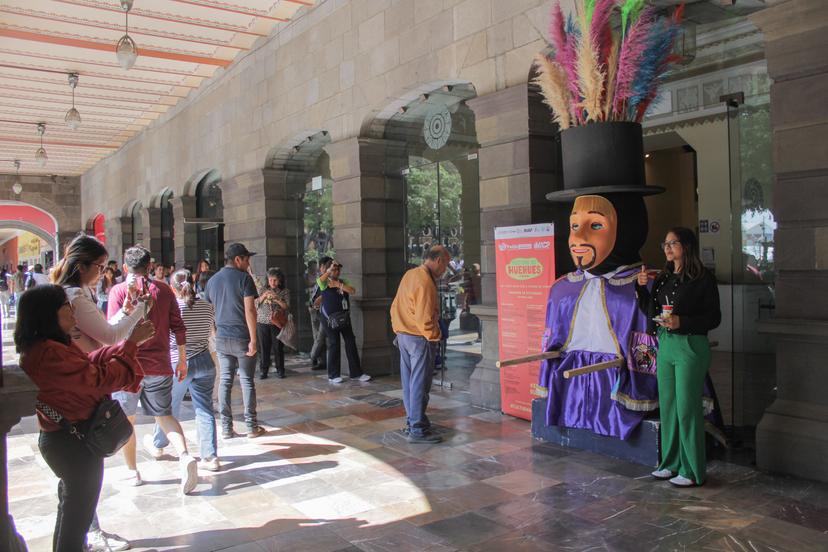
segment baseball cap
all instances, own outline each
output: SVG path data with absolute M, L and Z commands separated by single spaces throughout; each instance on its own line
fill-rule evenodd
M 244 245 L 240 243 L 231 243 L 227 248 L 225 254 L 225 259 L 233 259 L 236 257 L 249 257 L 254 255 L 257 253 L 248 251 Z

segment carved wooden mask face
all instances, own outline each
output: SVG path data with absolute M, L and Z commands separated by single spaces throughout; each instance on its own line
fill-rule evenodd
M 615 246 L 617 229 L 617 213 L 611 202 L 603 196 L 587 195 L 576 198 L 570 217 L 569 249 L 573 261 L 579 270 L 588 270 L 601 264 L 610 254 Z

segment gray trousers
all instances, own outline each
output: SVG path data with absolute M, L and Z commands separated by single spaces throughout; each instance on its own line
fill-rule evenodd
M 323 327 L 321 325 L 326 322 L 317 309 L 309 308 L 311 326 L 314 340 L 310 355 L 311 359 L 314 363 L 318 361 L 325 362 L 326 344 L 326 334 Z
M 257 428 L 256 394 L 254 377 L 257 361 L 257 356 L 246 356 L 249 339 L 216 337 L 216 350 L 220 367 L 220 388 L 218 394 L 222 428 L 226 433 L 233 429 L 233 419 L 231 405 L 231 393 L 236 372 L 238 371 L 244 407 L 244 417 L 248 430 Z

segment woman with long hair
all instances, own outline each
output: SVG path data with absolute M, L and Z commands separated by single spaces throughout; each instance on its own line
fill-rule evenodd
M 172 416 L 179 420 L 180 407 L 185 394 L 189 390 L 195 412 L 201 459 L 200 467 L 209 471 L 218 471 L 220 467 L 217 452 L 216 424 L 212 401 L 216 371 L 216 366 L 209 351 L 209 340 L 214 331 L 214 310 L 211 304 L 197 297 L 193 286 L 190 281 L 190 273 L 184 269 L 171 274 L 170 284 L 175 294 L 187 335 L 186 351 L 187 375 L 183 380 L 174 379 L 172 393 Z M 163 454 L 163 449 L 170 443 L 157 423 L 153 435 L 145 435 L 144 446 L 153 457 L 158 458 Z M 173 366 L 178 363 L 178 349 L 174 336 L 170 336 L 170 351 Z
M 63 258 L 52 271 L 53 282 L 63 288 L 74 312 L 75 325 L 68 332 L 73 342 L 81 351 L 88 353 L 107 345 L 113 345 L 125 339 L 141 319 L 143 310 L 135 307 L 132 301 L 126 301 L 123 308 L 109 321 L 98 307 L 98 296 L 93 292 L 107 263 L 108 254 L 104 245 L 94 237 L 81 234 L 72 240 L 66 247 Z M 95 515 L 88 537 L 88 545 L 93 549 L 127 550 L 129 546 L 128 542 L 117 535 L 105 532 L 100 527 Z M 140 484 L 141 480 L 136 468 L 131 475 L 129 481 L 134 485 Z
M 136 358 L 136 347 L 154 335 L 154 328 L 150 322 L 142 322 L 134 326 L 124 342 L 88 353 L 81 351 L 69 335 L 76 325 L 72 306 L 63 288 L 55 285 L 43 285 L 28 290 L 20 298 L 14 335 L 15 346 L 20 355 L 20 366 L 38 387 L 37 400 L 55 411 L 73 425 L 88 420 L 102 400 L 112 392 L 123 389 L 136 389 L 144 375 Z M 93 518 L 101 489 L 103 473 L 103 458 L 93 455 L 82 442 L 38 409 L 40 432 L 38 447 L 47 464 L 59 479 L 58 492 L 59 502 L 53 538 L 53 550 L 60 552 L 77 552 L 85 549 L 85 538 Z
M 707 333 L 722 322 L 716 278 L 703 266 L 699 254 L 698 239 L 692 230 L 677 226 L 668 232 L 662 245 L 666 260 L 665 268 L 657 274 L 652 287 L 648 289 L 648 277 L 643 266 L 636 287 L 639 306 L 657 325 L 651 323 L 650 330 L 658 335 L 657 369 L 662 457 L 660 465 L 652 474 L 656 479 L 667 479 L 675 486 L 683 487 L 703 485 L 706 475 L 705 426 L 702 396 L 705 379 L 710 364 L 711 354 Z
M 200 293 L 204 290 L 199 283 L 201 274 L 206 273 L 211 271 L 211 267 L 210 262 L 206 259 L 201 258 L 197 264 L 195 272 L 191 276 L 191 281 L 195 287 L 196 293 Z
M 282 310 L 287 315 L 290 305 L 290 293 L 285 284 L 285 276 L 279 267 L 267 269 L 267 282 L 259 291 L 259 296 L 255 301 L 257 312 L 257 334 L 259 349 L 259 363 L 260 379 L 267 379 L 271 361 L 271 353 L 275 352 L 277 376 L 281 378 L 285 378 L 284 351 L 284 344 L 277 338 L 282 329 L 272 323 L 272 315 Z
M 115 271 L 109 266 L 107 266 L 97 284 L 96 292 L 97 298 L 97 305 L 102 313 L 106 313 L 108 306 L 108 295 L 110 290 L 116 283 Z

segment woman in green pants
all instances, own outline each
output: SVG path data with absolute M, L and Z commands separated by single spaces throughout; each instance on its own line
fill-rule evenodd
M 648 278 L 643 266 L 636 286 L 639 306 L 654 322 L 649 329 L 658 336 L 657 370 L 661 429 L 662 460 L 660 466 L 651 474 L 658 479 L 668 479 L 673 485 L 685 487 L 704 484 L 706 469 L 704 419 L 702 396 L 704 381 L 709 368 L 711 355 L 707 332 L 717 327 L 721 320 L 719 298 L 715 276 L 703 266 L 699 256 L 698 239 L 692 230 L 680 227 L 669 230 L 662 246 L 666 259 L 666 266 L 656 277 L 652 287 L 648 288 Z

